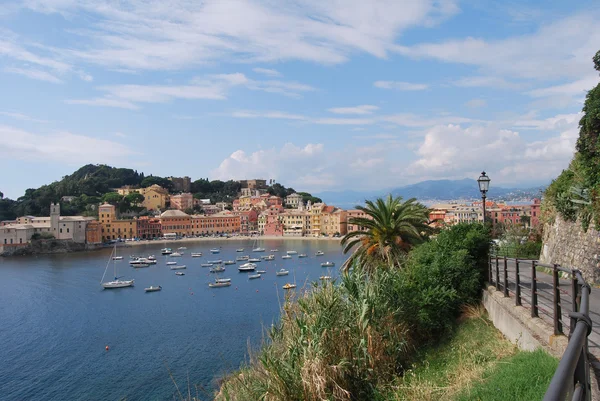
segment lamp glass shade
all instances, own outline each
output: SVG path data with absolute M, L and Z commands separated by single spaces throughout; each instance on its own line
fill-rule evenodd
M 490 179 L 486 174 L 485 172 L 482 172 L 481 176 L 477 179 L 480 191 L 483 193 L 487 192 L 489 188 Z

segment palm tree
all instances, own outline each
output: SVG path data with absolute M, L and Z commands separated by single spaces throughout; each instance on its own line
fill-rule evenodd
M 413 198 L 403 202 L 401 197 L 392 198 L 390 194 L 386 199 L 378 198 L 375 202 L 366 200 L 366 206 L 355 207 L 369 217 L 357 217 L 349 219 L 348 224 L 356 225 L 366 230 L 350 232 L 344 236 L 341 243 L 344 248 L 342 252 L 347 253 L 355 247 L 357 247 L 342 268 L 347 270 L 356 263 L 367 270 L 371 270 L 381 266 L 399 266 L 403 256 L 415 245 L 424 241 L 425 237 L 432 229 L 428 226 L 429 210 L 425 206 L 419 203 Z

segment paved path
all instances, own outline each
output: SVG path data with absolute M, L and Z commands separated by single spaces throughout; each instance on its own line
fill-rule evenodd
M 538 299 L 539 317 L 547 321 L 553 326 L 553 292 L 552 287 L 553 279 L 551 275 L 537 271 L 536 273 L 538 285 Z M 593 324 L 593 329 L 588 339 L 589 347 L 589 353 L 597 360 L 596 364 L 600 369 L 600 333 L 600 289 L 592 287 L 590 298 L 590 314 Z M 560 279 L 560 284 L 563 331 L 565 335 L 569 335 L 570 319 L 568 315 L 572 310 L 571 283 L 571 279 Z M 531 295 L 531 261 L 520 260 L 519 267 L 519 271 L 522 300 L 522 305 L 527 308 L 530 308 Z M 508 260 L 508 273 L 509 289 L 513 298 L 515 287 L 515 260 Z M 500 284 L 502 285 L 504 279 L 503 272 L 503 260 L 499 259 Z M 493 282 L 495 285 L 495 263 L 493 269 Z

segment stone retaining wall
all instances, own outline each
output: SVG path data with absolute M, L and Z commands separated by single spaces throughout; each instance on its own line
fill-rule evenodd
M 575 268 L 581 270 L 587 282 L 600 283 L 600 232 L 590 227 L 587 232 L 584 232 L 580 222 L 568 222 L 557 216 L 553 224 L 544 224 L 543 246 L 540 257 L 540 262 L 550 264 L 560 264 L 561 266 Z

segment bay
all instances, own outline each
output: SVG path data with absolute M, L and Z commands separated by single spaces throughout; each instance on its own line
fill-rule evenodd
M 135 279 L 135 287 L 104 291 L 99 283 L 112 249 L 91 252 L 29 257 L 0 258 L 0 398 L 10 400 L 170 400 L 177 391 L 169 376 L 170 372 L 183 394 L 187 393 L 188 375 L 192 394 L 209 401 L 223 375 L 236 370 L 247 357 L 249 347 L 257 349 L 262 341 L 265 328 L 278 319 L 285 292 L 281 286 L 288 282 L 296 283 L 300 291 L 325 274 L 336 277 L 345 257 L 337 240 L 260 240 L 257 245 L 266 248 L 266 253 L 252 253 L 253 241 L 226 240 L 195 242 L 176 242 L 167 245 L 175 249 L 185 245 L 183 258 L 171 258 L 159 255 L 164 243 L 155 242 L 117 249 L 124 259 L 116 262 L 122 279 Z M 278 249 L 275 261 L 262 261 L 257 269 L 267 271 L 260 280 L 248 280 L 247 273 L 238 273 L 236 265 L 228 266 L 220 276 L 232 278 L 232 287 L 208 288 L 215 276 L 199 264 L 216 259 L 231 260 L 241 255 L 256 257 L 270 253 L 270 249 Z M 128 265 L 129 255 L 156 255 L 158 263 L 147 268 L 133 268 Z M 187 265 L 184 276 L 177 276 L 166 264 L 167 260 Z M 281 259 L 288 249 L 307 254 L 308 258 Z M 161 284 L 163 291 L 145 294 L 144 287 Z M 275 272 L 282 268 L 290 270 L 289 276 L 276 276 Z M 326 269 L 319 265 L 326 261 L 335 262 L 336 267 Z M 222 250 L 213 256 L 208 250 L 215 246 Z M 191 258 L 191 252 L 203 252 L 202 258 Z M 315 257 L 317 250 L 325 251 L 325 256 Z M 111 279 L 112 261 L 106 278 Z M 235 252 L 240 247 L 246 248 L 244 253 Z

